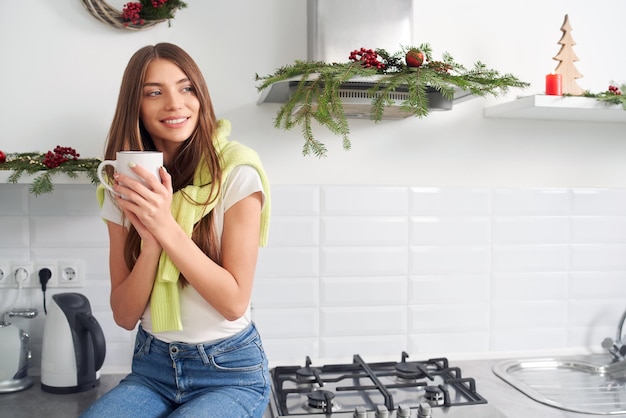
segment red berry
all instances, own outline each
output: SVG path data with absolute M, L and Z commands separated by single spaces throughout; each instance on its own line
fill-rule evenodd
M 5 163 L 7 159 L 7 158 L 6 154 L 2 151 L 0 149 L 0 163 Z

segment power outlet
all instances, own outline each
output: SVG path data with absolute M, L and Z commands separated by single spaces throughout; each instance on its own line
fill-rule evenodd
M 11 287 L 18 287 L 20 283 L 23 288 L 31 287 L 32 282 L 33 268 L 33 263 L 29 261 L 16 261 L 11 263 L 11 272 L 10 283 Z
M 32 274 L 31 281 L 32 287 L 37 288 L 41 288 L 40 273 L 45 270 L 49 270 L 51 275 L 50 278 L 46 284 L 47 288 L 54 287 L 58 287 L 58 269 L 57 262 L 53 260 L 39 260 L 34 262 L 34 273 Z
M 58 263 L 58 273 L 59 271 L 58 284 L 59 287 L 83 287 L 84 279 L 85 274 L 84 269 L 84 262 L 80 260 L 60 260 Z
M 0 287 L 12 287 L 10 280 L 11 279 L 10 266 L 8 262 L 0 262 Z

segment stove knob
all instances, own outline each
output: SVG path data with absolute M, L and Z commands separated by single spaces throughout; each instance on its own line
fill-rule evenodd
M 420 403 L 418 409 L 418 413 L 417 417 L 420 418 L 432 418 L 432 413 L 430 404 L 426 403 Z
M 375 418 L 389 418 L 389 412 L 387 408 L 383 405 L 378 405 L 377 408 L 377 410 L 375 414 Z
M 365 408 L 363 407 L 356 407 L 353 416 L 353 418 L 367 418 L 367 413 Z
M 411 411 L 409 407 L 405 405 L 401 404 L 397 406 L 398 407 L 396 415 L 397 418 L 410 418 Z

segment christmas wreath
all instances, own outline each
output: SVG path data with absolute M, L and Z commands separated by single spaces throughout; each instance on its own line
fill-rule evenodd
M 450 54 L 444 53 L 441 60 L 434 60 L 430 44 L 423 44 L 418 47 L 409 46 L 392 55 L 383 49 L 370 49 L 362 48 L 352 51 L 348 56 L 349 61 L 344 63 L 332 63 L 296 60 L 294 64 L 283 66 L 273 73 L 265 76 L 254 75 L 259 92 L 275 83 L 296 78 L 299 86 L 279 109 L 274 124 L 276 128 L 290 130 L 296 125 L 300 125 L 305 142 L 303 148 L 303 155 L 314 154 L 319 157 L 326 156 L 326 146 L 313 136 L 313 120 L 342 138 L 344 150 L 350 149 L 349 128 L 338 92 L 342 84 L 354 78 L 368 78 L 376 81 L 367 92 L 371 100 L 371 119 L 377 122 L 381 121 L 385 107 L 391 104 L 393 93 L 401 86 L 408 88 L 408 98 L 402 102 L 401 109 L 421 118 L 429 115 L 428 90 L 436 89 L 447 99 L 453 99 L 455 87 L 477 96 L 500 95 L 512 87 L 526 88 L 530 85 L 509 74 L 503 74 L 477 61 L 470 70 L 456 63 Z
M 39 174 L 33 181 L 30 187 L 30 192 L 37 196 L 53 191 L 52 175 L 63 173 L 71 178 L 77 178 L 79 172 L 84 172 L 95 186 L 100 183 L 97 174 L 97 168 L 101 161 L 98 159 L 81 159 L 79 155 L 74 148 L 58 146 L 44 154 L 34 152 L 26 153 L 11 153 L 7 154 L 0 150 L 0 170 L 11 170 L 14 172 L 6 179 L 10 183 L 17 183 L 23 174 Z

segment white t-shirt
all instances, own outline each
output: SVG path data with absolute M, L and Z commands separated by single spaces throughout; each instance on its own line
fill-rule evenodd
M 188 285 L 180 289 L 181 318 L 183 327 L 183 331 L 174 331 L 154 333 L 152 329 L 151 311 L 149 302 L 141 318 L 141 324 L 144 329 L 159 339 L 168 342 L 182 342 L 192 344 L 215 341 L 232 336 L 242 330 L 251 323 L 251 312 L 249 304 L 245 315 L 234 321 L 228 321 L 207 302 L 192 286 Z M 242 165 L 234 168 L 225 182 L 215 207 L 213 219 L 215 223 L 218 245 L 221 245 L 224 213 L 237 202 L 253 193 L 262 191 L 264 204 L 265 196 L 260 177 L 256 169 L 247 165 Z M 121 225 L 123 221 L 122 212 L 109 194 L 105 192 L 105 199 L 102 206 L 101 213 L 102 217 L 108 221 Z

